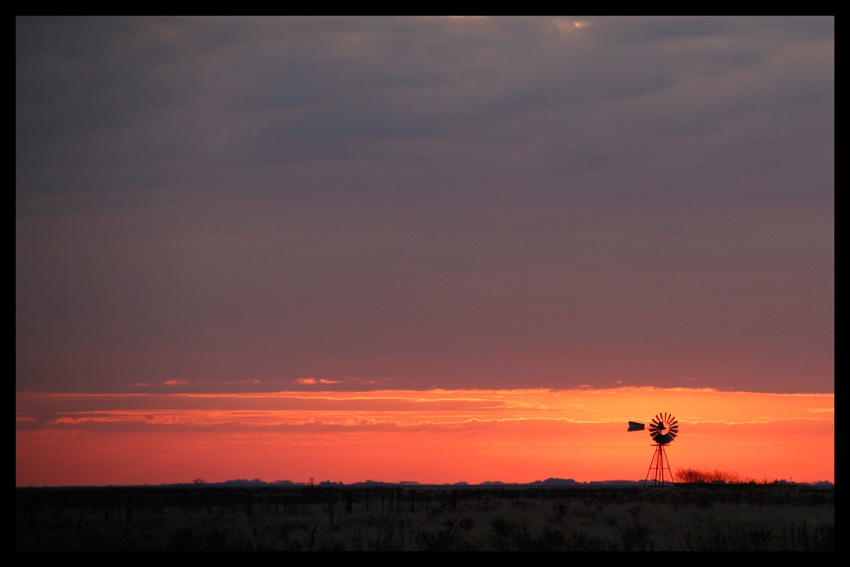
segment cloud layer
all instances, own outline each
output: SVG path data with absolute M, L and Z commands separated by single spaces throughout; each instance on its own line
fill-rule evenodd
M 301 379 L 300 387 L 479 388 L 659 385 L 784 392 L 832 392 L 834 379 L 834 19 L 818 18 L 17 18 L 16 23 L 16 388 L 20 391 L 132 391 L 139 385 L 179 381 L 187 391 L 286 388 Z

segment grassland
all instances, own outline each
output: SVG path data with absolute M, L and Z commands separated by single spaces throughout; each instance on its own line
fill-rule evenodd
M 764 550 L 787 551 L 834 550 L 835 527 L 834 490 L 794 485 L 747 484 L 691 484 L 661 488 L 381 487 L 310 486 L 255 488 L 193 487 L 126 487 L 52 489 L 16 488 L 16 550 L 279 550 L 283 551 L 366 550 Z

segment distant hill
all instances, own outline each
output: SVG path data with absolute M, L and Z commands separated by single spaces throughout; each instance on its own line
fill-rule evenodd
M 472 484 L 462 481 L 454 483 L 440 484 L 427 484 L 414 481 L 389 482 L 369 480 L 347 484 L 328 480 L 320 482 L 314 485 L 321 487 L 354 487 L 363 488 L 374 487 L 433 488 L 442 487 L 484 487 L 488 488 L 501 487 L 532 488 L 559 487 L 618 488 L 639 487 L 644 485 L 644 480 L 615 480 L 580 482 L 573 479 L 548 478 L 526 483 L 507 483 L 500 481 L 485 481 L 479 484 Z M 283 480 L 268 482 L 259 479 L 236 479 L 219 482 L 207 482 L 199 479 L 194 482 L 156 485 L 135 485 L 142 486 L 185 488 L 193 487 L 254 488 L 263 488 L 306 487 L 308 483 Z M 797 483 L 784 480 L 778 480 L 769 484 L 795 485 L 826 489 L 834 489 L 834 483 L 827 481 L 820 481 L 812 483 Z M 97 486 L 65 486 L 63 487 L 42 487 L 45 488 L 97 488 Z M 101 488 L 122 488 L 117 485 L 109 485 Z

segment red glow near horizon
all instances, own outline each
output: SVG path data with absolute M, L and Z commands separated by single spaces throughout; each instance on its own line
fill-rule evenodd
M 160 484 L 203 478 L 211 482 L 240 478 L 303 482 L 310 478 L 348 483 L 367 480 L 437 483 L 500 481 L 522 483 L 555 476 L 579 481 L 644 478 L 652 454 L 651 439 L 644 433 L 626 433 L 627 420 L 649 421 L 659 411 L 674 413 L 681 425 L 679 438 L 667 450 L 672 467 L 727 470 L 744 478 L 834 482 L 834 394 L 771 394 L 688 389 L 623 388 L 606 390 L 458 390 L 338 392 L 281 392 L 254 394 L 75 394 L 17 393 L 16 485 Z

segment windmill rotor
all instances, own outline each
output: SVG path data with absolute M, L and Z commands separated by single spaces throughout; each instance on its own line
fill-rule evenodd
M 655 442 L 661 445 L 666 445 L 672 442 L 678 434 L 678 421 L 670 414 L 664 412 L 655 416 L 649 428 L 650 435 Z

